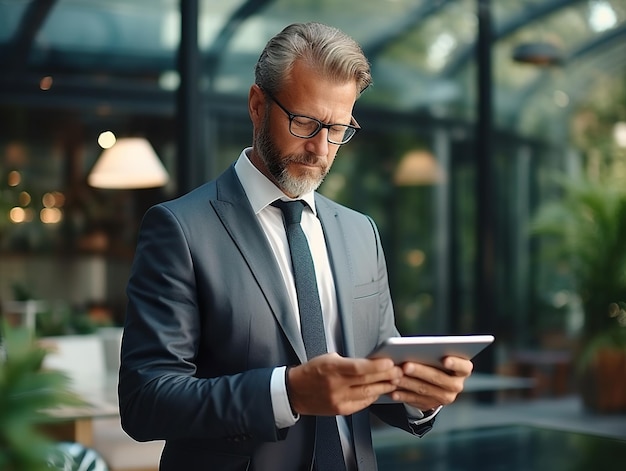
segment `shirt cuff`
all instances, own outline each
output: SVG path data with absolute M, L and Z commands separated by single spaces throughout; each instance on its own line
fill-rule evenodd
M 274 368 L 271 376 L 270 389 L 271 398 L 276 427 L 280 429 L 293 426 L 300 418 L 299 414 L 294 415 L 292 411 L 287 392 L 285 379 L 286 370 L 286 366 Z
M 424 423 L 428 422 L 434 418 L 440 411 L 444 407 L 441 405 L 436 408 L 425 412 L 421 410 L 406 404 L 404 404 L 405 408 L 407 412 L 409 422 L 413 425 L 420 425 Z

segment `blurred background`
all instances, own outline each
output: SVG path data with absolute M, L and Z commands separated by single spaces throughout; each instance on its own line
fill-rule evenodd
M 217 176 L 252 142 L 246 102 L 255 63 L 266 41 L 290 22 L 319 21 L 338 27 L 359 41 L 371 63 L 374 83 L 358 101 L 353 113 L 364 130 L 339 152 L 332 171 L 319 191 L 333 199 L 372 216 L 379 226 L 386 254 L 398 325 L 403 334 L 493 333 L 498 341 L 476 361 L 479 372 L 534 380 L 526 395 L 534 397 L 564 396 L 578 391 L 575 364 L 591 339 L 615 328 L 623 337 L 626 293 L 626 0 L 231 0 L 56 0 L 0 0 L 0 297 L 5 317 L 30 324 L 40 336 L 91 332 L 100 327 L 119 327 L 124 321 L 125 287 L 141 217 L 150 205 L 177 196 Z M 119 160 L 104 177 L 96 171 L 104 168 L 105 149 Z M 624 403 L 608 409 L 625 412 Z

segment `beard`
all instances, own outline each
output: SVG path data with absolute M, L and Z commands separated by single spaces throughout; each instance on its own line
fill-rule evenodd
M 306 164 L 314 164 L 318 162 L 318 157 L 310 153 L 282 155 L 280 151 L 272 139 L 271 133 L 269 129 L 269 121 L 267 112 L 262 127 L 260 128 L 256 137 L 256 149 L 259 156 L 281 190 L 290 196 L 297 197 L 315 190 L 320 186 L 328 172 L 329 168 L 326 166 L 321 167 L 321 171 L 319 174 L 309 170 L 305 170 L 302 174 L 297 176 L 290 174 L 289 169 L 289 165 L 293 163 Z

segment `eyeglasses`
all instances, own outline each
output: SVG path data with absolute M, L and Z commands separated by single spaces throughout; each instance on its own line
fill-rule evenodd
M 307 139 L 314 137 L 324 128 L 328 130 L 327 141 L 332 144 L 341 145 L 346 144 L 361 128 L 355 119 L 351 116 L 351 124 L 326 124 L 315 118 L 303 115 L 294 114 L 289 111 L 269 92 L 265 91 L 266 95 L 277 104 L 280 109 L 289 117 L 289 132 L 296 137 Z

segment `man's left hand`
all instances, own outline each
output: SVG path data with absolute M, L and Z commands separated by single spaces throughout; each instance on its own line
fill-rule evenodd
M 441 405 L 447 405 L 453 402 L 463 389 L 465 380 L 469 377 L 473 369 L 473 365 L 471 361 L 457 357 L 450 356 L 443 359 L 443 366 L 446 371 L 434 367 L 412 362 L 403 363 L 402 368 L 404 375 L 397 383 L 398 389 L 390 394 L 391 398 L 417 408 L 423 411 L 433 409 Z

